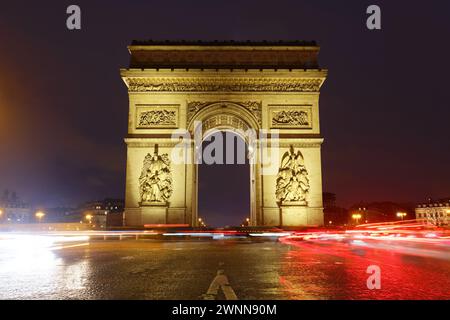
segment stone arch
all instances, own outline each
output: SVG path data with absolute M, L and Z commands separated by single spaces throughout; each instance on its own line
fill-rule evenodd
M 248 127 L 257 130 L 257 147 L 252 149 L 257 158 L 252 168 L 255 198 L 251 200 L 253 225 L 270 226 L 312 226 L 323 225 L 321 154 L 322 137 L 319 122 L 319 103 L 320 89 L 327 76 L 327 70 L 322 68 L 317 61 L 319 47 L 314 43 L 297 42 L 285 43 L 230 43 L 224 44 L 204 43 L 153 43 L 139 42 L 129 46 L 131 57 L 129 67 L 121 70 L 121 76 L 128 88 L 129 106 L 129 116 L 127 136 L 127 166 L 124 222 L 129 226 L 144 226 L 148 224 L 171 224 L 196 225 L 196 168 L 193 148 L 196 143 L 193 133 L 194 121 L 199 120 L 208 125 L 204 128 L 237 131 Z M 158 144 L 160 157 L 169 156 L 183 139 L 172 140 L 174 132 L 178 137 L 178 131 L 182 131 L 187 151 L 186 163 L 170 162 L 173 192 L 168 202 L 142 204 L 139 179 L 144 169 L 143 161 L 148 153 Z M 306 206 L 289 198 L 281 203 L 277 201 L 277 175 L 280 170 L 291 170 L 291 163 L 282 169 L 282 155 L 292 147 L 303 155 L 304 165 L 307 169 L 310 187 Z M 297 180 L 290 181 L 279 188 L 289 186 L 298 190 Z M 265 161 L 264 151 L 270 151 L 269 164 Z M 150 186 L 162 184 L 148 177 Z M 216 63 L 227 60 L 229 64 L 224 66 Z M 167 62 L 161 64 L 162 55 Z M 143 114 L 145 123 L 140 123 Z M 186 127 L 190 132 L 190 136 L 185 131 Z
M 257 110 L 251 111 L 245 105 L 238 102 L 224 101 L 220 101 L 216 102 L 212 102 L 198 103 L 194 106 L 190 105 L 188 106 L 190 113 L 188 116 L 188 122 L 187 127 L 190 132 L 193 132 L 195 121 L 200 121 L 204 124 L 203 126 L 204 132 L 210 129 L 215 129 L 223 130 L 227 129 L 236 131 L 241 130 L 245 131 L 248 129 L 252 129 L 259 133 L 260 125 L 260 117 Z
M 250 128 L 257 135 L 260 129 L 260 125 L 258 120 L 258 116 L 253 113 L 246 107 L 236 102 L 224 101 L 205 103 L 201 105 L 197 105 L 198 110 L 192 113 L 187 126 L 188 130 L 193 134 L 195 129 L 193 124 L 197 121 L 202 122 L 202 140 L 215 130 L 224 131 L 230 131 L 235 133 L 241 137 L 248 146 L 249 144 L 249 136 L 245 134 Z M 252 161 L 249 166 L 250 172 L 250 179 L 249 183 L 250 191 L 250 225 L 257 225 L 261 223 L 261 219 L 257 214 L 257 203 L 256 199 L 259 199 L 261 195 L 257 193 L 262 189 L 257 185 L 261 182 L 257 175 L 258 169 L 258 165 L 256 161 Z M 193 194 L 192 213 L 192 224 L 195 225 L 198 219 L 198 165 L 192 166 L 194 180 L 194 184 L 192 190 Z

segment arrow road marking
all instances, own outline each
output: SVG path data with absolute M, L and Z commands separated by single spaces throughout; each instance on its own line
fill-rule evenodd
M 211 283 L 208 290 L 206 294 L 203 295 L 203 299 L 206 300 L 215 300 L 220 289 L 221 289 L 225 296 L 226 300 L 238 300 L 238 299 L 228 280 L 227 276 L 224 273 L 224 269 L 219 269 L 216 276 Z

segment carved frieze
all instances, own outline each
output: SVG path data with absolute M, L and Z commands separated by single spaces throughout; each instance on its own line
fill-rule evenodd
M 142 106 L 136 107 L 136 128 L 140 129 L 155 128 L 178 128 L 178 107 L 172 106 L 163 106 Z
M 224 92 L 233 91 L 246 92 L 318 92 L 323 81 L 321 78 L 292 78 L 288 79 L 282 78 L 144 78 L 130 77 L 125 79 L 127 83 L 130 92 L 201 92 L 205 91 Z

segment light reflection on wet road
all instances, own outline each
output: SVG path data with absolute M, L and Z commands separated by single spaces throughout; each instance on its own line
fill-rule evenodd
M 357 247 L 344 243 L 331 242 L 318 244 L 305 242 L 285 243 L 274 241 L 243 240 L 193 240 L 187 241 L 123 240 L 92 241 L 86 246 L 58 248 L 42 247 L 10 249 L 0 244 L 0 298 L 5 299 L 202 299 L 219 268 L 223 269 L 239 299 L 450 299 L 450 260 L 412 256 L 368 247 Z M 369 291 L 366 286 L 366 268 L 373 264 L 381 266 L 382 278 L 382 289 Z

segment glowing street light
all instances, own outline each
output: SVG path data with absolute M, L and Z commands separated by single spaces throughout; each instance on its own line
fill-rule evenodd
M 39 212 L 36 212 L 35 216 L 38 220 L 39 223 L 41 223 L 41 220 L 44 218 L 45 214 L 45 213 L 41 211 L 37 211 Z
M 359 221 L 362 217 L 362 215 L 358 213 L 357 214 L 353 214 L 352 217 L 352 219 L 354 219 L 356 224 L 359 224 Z
M 87 214 L 85 217 L 88 222 L 91 223 L 92 221 L 93 216 L 91 214 Z
M 206 225 L 204 221 L 203 222 L 202 218 L 198 218 L 198 220 L 199 226 L 204 227 L 206 227 Z
M 397 217 L 402 218 L 400 219 L 404 220 L 404 217 L 408 214 L 404 212 L 397 212 Z

